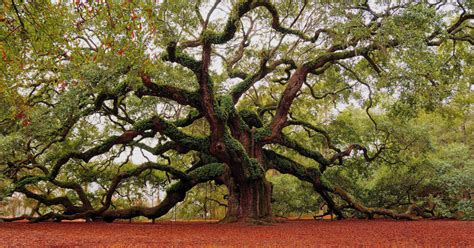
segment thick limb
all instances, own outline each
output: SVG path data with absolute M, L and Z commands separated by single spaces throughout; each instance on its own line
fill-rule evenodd
M 372 216 L 375 214 L 386 216 L 396 219 L 406 219 L 413 220 L 418 218 L 408 214 L 403 214 L 397 213 L 391 210 L 380 208 L 372 208 L 366 207 L 361 203 L 356 200 L 348 193 L 339 186 L 334 186 L 324 179 L 318 169 L 304 166 L 290 159 L 269 150 L 265 150 L 265 155 L 269 163 L 271 168 L 275 169 L 282 173 L 290 174 L 295 176 L 301 180 L 312 183 L 317 192 L 319 193 L 328 204 L 329 209 L 330 207 L 339 218 L 343 216 L 339 208 L 335 206 L 335 205 L 328 193 L 331 193 L 338 196 L 349 204 L 349 206 L 362 213 Z

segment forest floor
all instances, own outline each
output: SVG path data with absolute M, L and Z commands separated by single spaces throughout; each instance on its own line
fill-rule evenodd
M 153 223 L 86 223 L 74 222 L 30 224 L 26 223 L 0 223 L 0 247 L 256 247 L 302 247 L 341 246 L 412 247 L 416 246 L 455 247 L 474 247 L 474 221 L 427 220 L 419 221 L 367 220 L 318 221 L 314 220 L 301 220 L 299 221 L 288 221 L 268 226 L 252 226 L 241 224 L 219 224 L 207 222 L 176 222 L 166 221 Z

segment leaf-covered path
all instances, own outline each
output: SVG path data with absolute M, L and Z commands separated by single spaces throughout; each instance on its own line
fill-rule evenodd
M 164 247 L 203 247 L 222 247 L 262 246 L 279 247 L 352 246 L 404 246 L 469 247 L 474 245 L 474 221 L 420 221 L 364 220 L 320 221 L 307 220 L 303 221 L 289 221 L 271 226 L 251 226 L 240 224 L 218 224 L 198 222 L 175 222 L 139 223 L 51 223 L 30 224 L 26 223 L 0 223 L 0 247 L 98 247 Z

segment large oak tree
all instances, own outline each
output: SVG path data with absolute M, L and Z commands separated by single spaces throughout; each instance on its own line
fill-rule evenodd
M 351 208 L 370 216 L 377 214 L 395 218 L 414 219 L 413 215 L 380 208 L 367 208 L 324 174 L 332 166 L 343 166 L 345 159 L 356 156 L 373 163 L 392 146 L 391 131 L 378 124 L 372 112 L 403 111 L 418 108 L 433 108 L 447 101 L 467 84 L 466 71 L 472 60 L 469 55 L 474 38 L 472 33 L 473 5 L 469 2 L 448 3 L 444 1 L 381 3 L 361 1 L 339 3 L 289 0 L 199 1 L 160 1 L 156 3 L 97 1 L 77 1 L 73 4 L 43 2 L 21 3 L 13 1 L 4 4 L 4 12 L 1 16 L 0 133 L 0 166 L 7 196 L 19 191 L 52 211 L 38 217 L 27 217 L 33 220 L 88 218 L 111 221 L 143 216 L 153 219 L 160 217 L 185 198 L 187 192 L 197 184 L 213 180 L 226 186 L 228 193 L 226 222 L 241 221 L 263 223 L 272 222 L 271 187 L 265 173 L 272 169 L 310 183 L 339 218 L 344 218 L 344 209 Z M 132 178 L 150 177 L 152 171 L 165 171 L 174 183 L 167 189 L 166 199 L 154 207 L 117 208 L 113 202 L 121 185 Z M 334 113 L 350 104 L 360 104 L 365 110 L 365 117 L 373 123 L 373 140 L 367 143 L 345 143 L 342 138 L 334 139 L 337 130 L 328 131 L 325 126 L 332 116 L 321 118 L 320 113 Z M 142 151 L 154 156 L 146 162 L 136 165 L 117 163 L 117 157 L 129 157 Z M 305 133 L 315 142 L 304 143 L 291 137 L 294 132 Z M 334 103 L 334 111 L 322 111 L 329 101 Z M 170 161 L 181 155 L 186 165 Z M 102 186 L 103 190 L 87 190 L 93 184 Z

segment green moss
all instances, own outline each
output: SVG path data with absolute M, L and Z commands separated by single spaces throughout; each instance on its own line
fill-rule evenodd
M 221 163 L 211 163 L 206 165 L 205 165 L 194 170 L 189 174 L 192 178 L 196 178 L 199 182 L 206 181 L 221 175 L 224 173 L 225 169 L 225 165 Z
M 321 184 L 327 188 L 333 188 L 333 186 L 331 182 L 323 175 L 320 174 L 320 180 Z
M 162 132 L 183 147 L 183 148 L 187 148 L 192 150 L 201 151 L 207 152 L 209 148 L 210 142 L 208 137 L 196 137 L 190 136 L 186 134 L 180 130 L 175 125 L 164 120 L 159 117 L 156 121 L 162 128 Z
M 209 31 L 205 32 L 201 37 L 204 42 L 214 44 L 222 44 L 230 40 L 234 35 L 238 28 L 239 22 L 240 17 L 241 17 L 251 9 L 252 5 L 252 1 L 239 1 L 232 10 L 230 14 L 229 13 L 229 18 L 224 28 L 224 31 L 220 33 Z
M 133 126 L 135 130 L 141 131 L 148 130 L 153 128 L 153 123 L 148 119 L 144 120 L 140 120 L 135 122 Z
M 272 134 L 272 132 L 269 128 L 263 127 L 256 129 L 253 137 L 254 137 L 255 142 L 260 142 L 263 138 L 268 136 Z
M 239 112 L 240 117 L 241 117 L 248 127 L 252 128 L 253 127 L 259 128 L 263 127 L 263 124 L 261 120 L 255 112 L 245 109 Z
M 187 183 L 180 181 L 176 183 L 175 183 L 169 187 L 166 191 L 168 194 L 172 192 L 174 192 L 185 191 L 187 188 L 188 183 Z
M 240 82 L 232 87 L 231 90 L 231 94 L 235 94 L 245 92 L 251 85 L 251 84 L 253 77 L 247 77 L 241 82 Z
M 235 112 L 234 104 L 231 97 L 226 95 L 227 96 L 222 96 L 218 97 L 214 107 L 218 118 L 224 121 L 231 117 Z
M 186 118 L 180 119 L 174 122 L 173 124 L 176 126 L 182 127 L 185 126 L 190 125 L 190 121 L 194 120 L 196 118 L 200 115 L 199 111 L 198 111 L 194 109 L 190 111 Z
M 248 178 L 249 180 L 253 180 L 260 179 L 264 177 L 264 171 L 258 160 L 253 158 L 250 158 L 249 161 L 247 168 L 248 174 Z
M 205 182 L 213 179 L 223 174 L 225 170 L 225 165 L 221 163 L 212 163 L 205 165 L 194 170 L 189 173 L 189 175 L 192 179 L 192 181 L 184 181 L 182 180 L 172 185 L 167 189 L 167 193 L 185 191 L 189 190 L 194 185 L 198 183 Z
M 205 164 L 216 163 L 218 160 L 212 156 L 206 153 L 201 153 L 200 156 L 201 162 Z
M 26 185 L 33 184 L 37 183 L 41 181 L 47 181 L 48 179 L 48 177 L 46 176 L 28 176 L 15 183 L 15 189 L 21 189 L 25 187 Z
M 112 89 L 111 94 L 114 95 L 121 95 L 125 92 L 126 92 L 129 87 L 128 86 L 128 82 L 124 80 L 124 81 L 119 82 L 119 83 L 116 87 Z
M 176 49 L 173 54 L 164 54 L 161 58 L 164 60 L 178 63 L 194 72 L 195 73 L 199 73 L 201 68 L 202 63 L 201 62 L 196 60 L 191 56 L 182 51 L 183 50 Z
M 199 72 L 201 68 L 201 62 L 196 60 L 192 57 L 182 51 L 178 50 L 176 53 L 176 62 L 188 68 L 194 72 Z
M 224 135 L 224 142 L 226 146 L 227 150 L 229 150 L 229 152 L 240 153 L 241 153 L 245 154 L 245 150 L 242 144 L 231 135 L 230 130 L 227 128 Z

